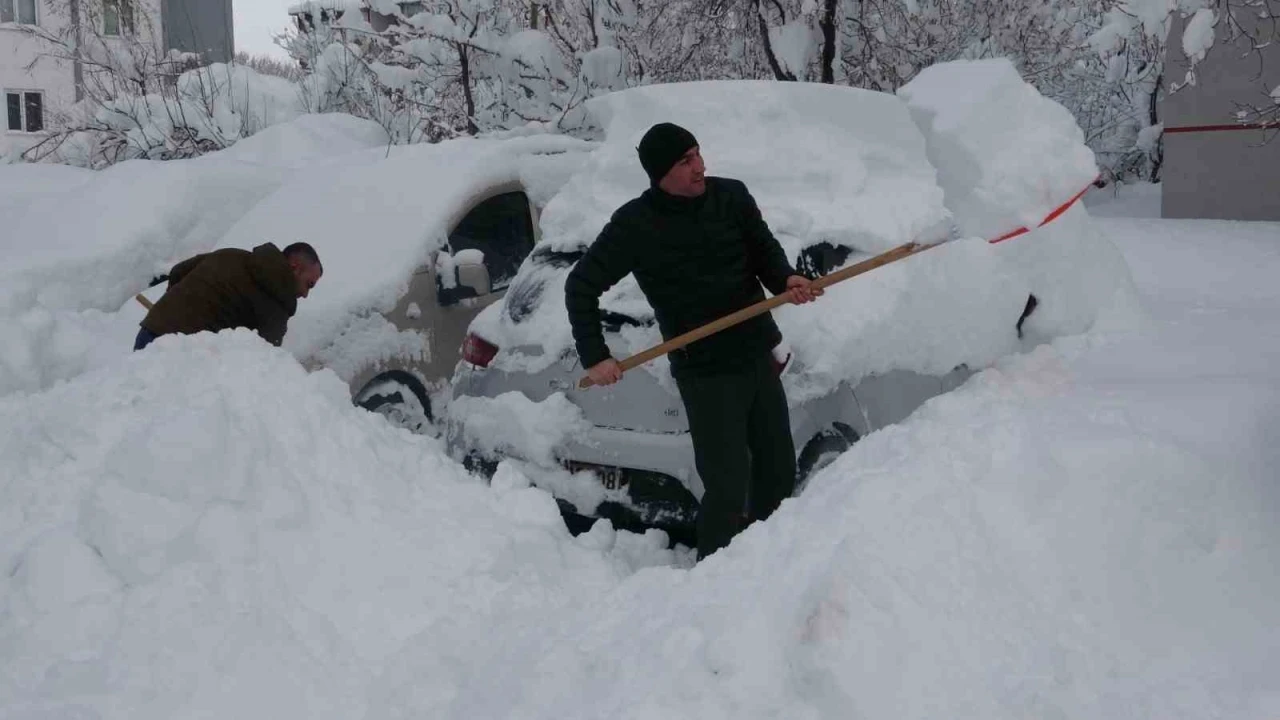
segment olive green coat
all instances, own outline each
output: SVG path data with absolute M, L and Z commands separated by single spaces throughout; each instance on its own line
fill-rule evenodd
M 211 332 L 240 327 L 254 330 L 267 341 L 278 346 L 282 343 L 288 321 L 297 308 L 297 281 L 284 255 L 274 244 L 266 243 L 248 251 L 232 247 L 195 256 L 175 265 L 169 273 L 169 288 L 140 324 L 154 334 Z

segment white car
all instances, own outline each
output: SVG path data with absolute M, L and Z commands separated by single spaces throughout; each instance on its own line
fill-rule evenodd
M 818 303 L 775 310 L 792 361 L 784 372 L 801 483 L 866 434 L 903 420 L 929 399 L 962 384 L 974 369 L 1078 327 L 1055 307 L 1094 276 L 1092 231 L 1082 208 L 1070 204 L 1058 222 L 996 246 L 966 233 L 957 215 L 941 185 L 951 171 L 934 166 L 934 130 L 921 127 L 916 109 L 899 96 L 834 86 L 733 81 L 649 86 L 598 98 L 589 106 L 608 138 L 545 209 L 540 243 L 523 264 L 502 301 L 484 310 L 470 328 L 452 384 L 447 436 L 455 457 L 490 474 L 504 458 L 518 461 L 534 482 L 554 492 L 571 527 L 582 530 L 599 517 L 629 528 L 657 527 L 690 544 L 702 489 L 680 398 L 663 359 L 629 372 L 614 387 L 578 389 L 584 372 L 574 350 L 564 303 L 564 279 L 615 209 L 648 186 L 633 150 L 641 134 L 654 122 L 672 121 L 690 129 L 699 140 L 709 173 L 744 180 L 796 269 L 814 278 L 906 242 L 946 244 L 834 287 Z M 602 297 L 606 341 L 619 359 L 661 342 L 651 308 L 630 276 Z
M 482 310 L 500 300 L 539 238 L 540 208 L 584 160 L 595 145 L 555 134 L 503 139 L 467 139 L 362 152 L 336 159 L 324 171 L 300 174 L 260 201 L 219 240 L 215 247 L 251 248 L 266 241 L 282 247 L 299 239 L 315 246 L 326 272 L 290 322 L 283 345 L 310 369 L 329 368 L 349 384 L 354 402 L 416 432 L 438 434 L 436 407 L 456 366 L 466 329 Z M 143 294 L 154 302 L 165 290 L 161 283 Z M 130 301 L 129 313 L 141 319 L 144 310 Z

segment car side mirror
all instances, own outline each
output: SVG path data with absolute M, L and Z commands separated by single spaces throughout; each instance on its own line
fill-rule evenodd
M 452 255 L 442 250 L 437 256 L 436 263 L 438 300 L 442 306 L 451 306 L 465 299 L 485 296 L 492 292 L 491 283 L 488 270 L 484 263 L 484 254 L 478 250 L 464 250 Z
M 459 286 L 467 288 L 474 292 L 476 297 L 491 294 L 491 284 L 488 270 L 483 261 L 483 255 L 478 251 L 464 251 L 454 257 L 457 275 L 457 282 Z M 471 257 L 470 252 L 474 252 L 477 257 Z

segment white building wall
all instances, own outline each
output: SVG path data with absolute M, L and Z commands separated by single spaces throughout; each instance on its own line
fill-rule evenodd
M 73 63 L 48 56 L 55 51 L 50 45 L 30 36 L 17 23 L 0 23 L 0 94 L 0 104 L 9 92 L 39 91 L 43 96 L 45 129 L 56 126 L 58 116 L 76 102 L 75 73 Z M 36 23 L 44 33 L 60 37 L 68 32 L 71 24 L 68 9 L 68 0 L 36 0 Z M 158 45 L 163 39 L 159 0 L 135 0 L 137 32 L 132 40 Z M 0 105 L 0 154 L 25 150 L 40 141 L 47 134 L 9 131 L 7 108 Z M 113 43 L 129 42 L 129 39 L 111 39 Z M 83 15 L 100 17 L 100 10 Z M 81 0 L 84 5 L 101 0 Z M 103 28 L 96 28 L 100 35 Z
M 24 33 L 16 23 L 0 24 L 0 90 L 4 93 L 0 101 L 12 91 L 38 91 L 42 93 L 45 107 L 44 118 L 47 126 L 55 107 L 64 107 L 73 102 L 75 94 L 72 69 L 70 65 L 42 55 L 49 51 L 45 45 Z M 3 134 L 0 149 L 23 150 L 37 142 L 42 136 L 9 130 L 7 107 L 0 111 L 0 130 Z M 67 19 L 58 15 L 46 0 L 36 2 L 37 25 L 53 34 L 63 32 L 68 24 Z

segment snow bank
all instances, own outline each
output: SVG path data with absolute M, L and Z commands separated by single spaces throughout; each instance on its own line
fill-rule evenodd
M 29 198 L 27 203 L 7 218 L 9 231 L 0 241 L 0 252 L 10 259 L 0 271 L 0 311 L 39 305 L 49 309 L 114 309 L 149 278 L 145 273 L 168 271 L 167 261 L 213 244 L 238 215 L 280 183 L 281 175 L 266 168 L 233 162 L 204 162 L 195 160 L 174 162 L 129 161 L 104 170 L 76 187 Z
M 807 491 L 692 571 L 668 567 L 682 558 L 661 548 L 661 535 L 616 533 L 605 524 L 569 539 L 548 497 L 508 462 L 488 487 L 447 460 L 436 440 L 403 432 L 351 406 L 345 385 L 328 371 L 311 374 L 246 331 L 160 339 L 145 352 L 39 393 L 0 398 L 0 717 L 172 718 L 186 716 L 348 718 L 902 718 L 1268 718 L 1280 713 L 1280 610 L 1280 500 L 1275 483 L 1279 336 L 1273 331 L 1279 263 L 1272 224 L 1138 222 L 1106 225 L 1130 254 L 1157 317 L 1143 332 L 1070 338 L 1002 362 L 895 426 L 869 435 L 809 483 Z
M 728 548 L 689 572 L 658 569 L 635 575 L 604 602 L 549 620 L 492 650 L 458 655 L 439 649 L 463 637 L 513 630 L 477 610 L 456 634 L 430 633 L 410 643 L 379 692 L 384 716 L 557 718 L 1026 718 L 1269 718 L 1280 712 L 1280 613 L 1273 599 L 1280 590 L 1280 497 L 1274 479 L 1280 451 L 1276 436 L 1279 337 L 1269 316 L 1280 296 L 1272 279 L 1280 266 L 1272 238 L 1277 228 L 1225 223 L 1157 223 L 1107 225 L 1130 252 L 1160 315 L 1141 332 L 1068 338 L 1001 362 L 956 391 L 932 400 L 906 422 L 865 437 L 764 524 L 753 525 Z M 448 690 L 424 689 L 423 678 L 449 672 Z M 1205 252 L 1222 259 L 1203 277 Z
M 95 175 L 92 171 L 83 168 L 61 165 L 16 163 L 9 165 L 0 164 L 0 213 L 7 215 L 19 209 L 34 198 L 52 193 L 66 192 L 90 182 Z
M 222 159 L 231 159 L 274 167 L 297 169 L 344 161 L 351 153 L 387 145 L 389 137 L 385 129 L 373 121 L 339 113 L 304 114 L 291 121 L 275 124 L 218 153 Z
M 108 370 L 90 373 L 41 394 L 0 399 L 0 708 L 4 717 L 89 716 L 138 719 L 182 716 L 351 718 L 363 716 L 378 676 L 393 667 L 399 647 L 421 633 L 449 632 L 477 606 L 535 627 L 542 616 L 581 597 L 598 597 L 639 567 L 674 561 L 655 536 L 616 535 L 577 541 L 568 536 L 551 497 L 507 469 L 507 481 L 490 488 L 446 459 L 437 441 L 393 429 L 379 417 L 352 407 L 345 385 L 329 372 L 308 374 L 290 357 L 244 331 L 164 339 Z M 448 682 L 448 673 L 422 678 L 426 691 Z M 495 634 L 474 644 L 491 649 L 504 638 Z M 467 653 L 469 643 L 456 643 L 449 652 Z
M 174 263 L 212 247 L 241 216 L 297 172 L 341 164 L 351 153 L 385 144 L 386 136 L 375 124 L 343 115 L 308 116 L 273 128 L 226 151 L 191 160 L 161 162 L 132 160 L 98 172 L 55 165 L 25 164 L 0 167 L 0 218 L 7 231 L 0 239 L 0 254 L 6 259 L 0 270 L 0 394 L 44 387 L 130 349 L 140 313 L 134 313 L 133 324 L 105 313 L 119 309 L 154 276 L 165 274 Z
M 1021 78 L 1008 59 L 948 62 L 927 68 L 900 90 L 926 140 L 929 154 L 946 194 L 946 203 L 963 234 L 994 240 L 1019 227 L 1036 228 L 1047 216 L 1089 186 L 1098 174 L 1094 159 L 1075 120 L 1065 108 L 1044 97 Z M 1035 340 L 1083 332 L 1098 322 L 1132 323 L 1140 318 L 1129 270 L 1117 248 L 1096 229 L 1081 202 L 1041 229 L 997 244 L 997 252 L 1040 302 L 1024 328 Z
M 993 239 L 1021 226 L 1034 227 L 1055 208 L 1089 185 L 1098 172 L 1093 154 L 1084 143 L 1082 132 L 1067 109 L 1043 96 L 1021 78 L 1008 59 L 945 62 L 925 69 L 897 93 L 909 104 L 912 116 L 927 140 L 929 158 L 938 171 L 938 180 L 946 194 L 946 203 L 964 235 Z
M 1268 717 L 1280 702 L 1274 668 L 1280 643 L 1273 599 L 1280 586 L 1273 558 L 1277 547 L 1274 487 L 1241 463 L 1225 466 L 1217 452 L 1190 449 L 1177 438 L 1183 431 L 1158 421 L 1159 405 L 1122 410 L 1101 388 L 1079 388 L 1069 369 L 1074 350 L 1043 350 L 932 404 L 907 427 L 871 435 L 820 477 L 810 491 L 692 573 L 655 572 L 627 583 L 609 606 L 573 617 L 548 630 L 539 656 L 554 672 L 523 671 L 515 683 L 503 656 L 475 658 L 454 672 L 470 680 L 455 700 L 409 695 L 413 677 L 406 671 L 398 711 L 426 716 L 517 716 L 529 718 L 662 717 L 740 718 L 1129 717 Z M 498 670 L 507 681 L 505 694 L 486 693 L 477 677 Z M 1267 502 L 1271 515 L 1253 508 Z

